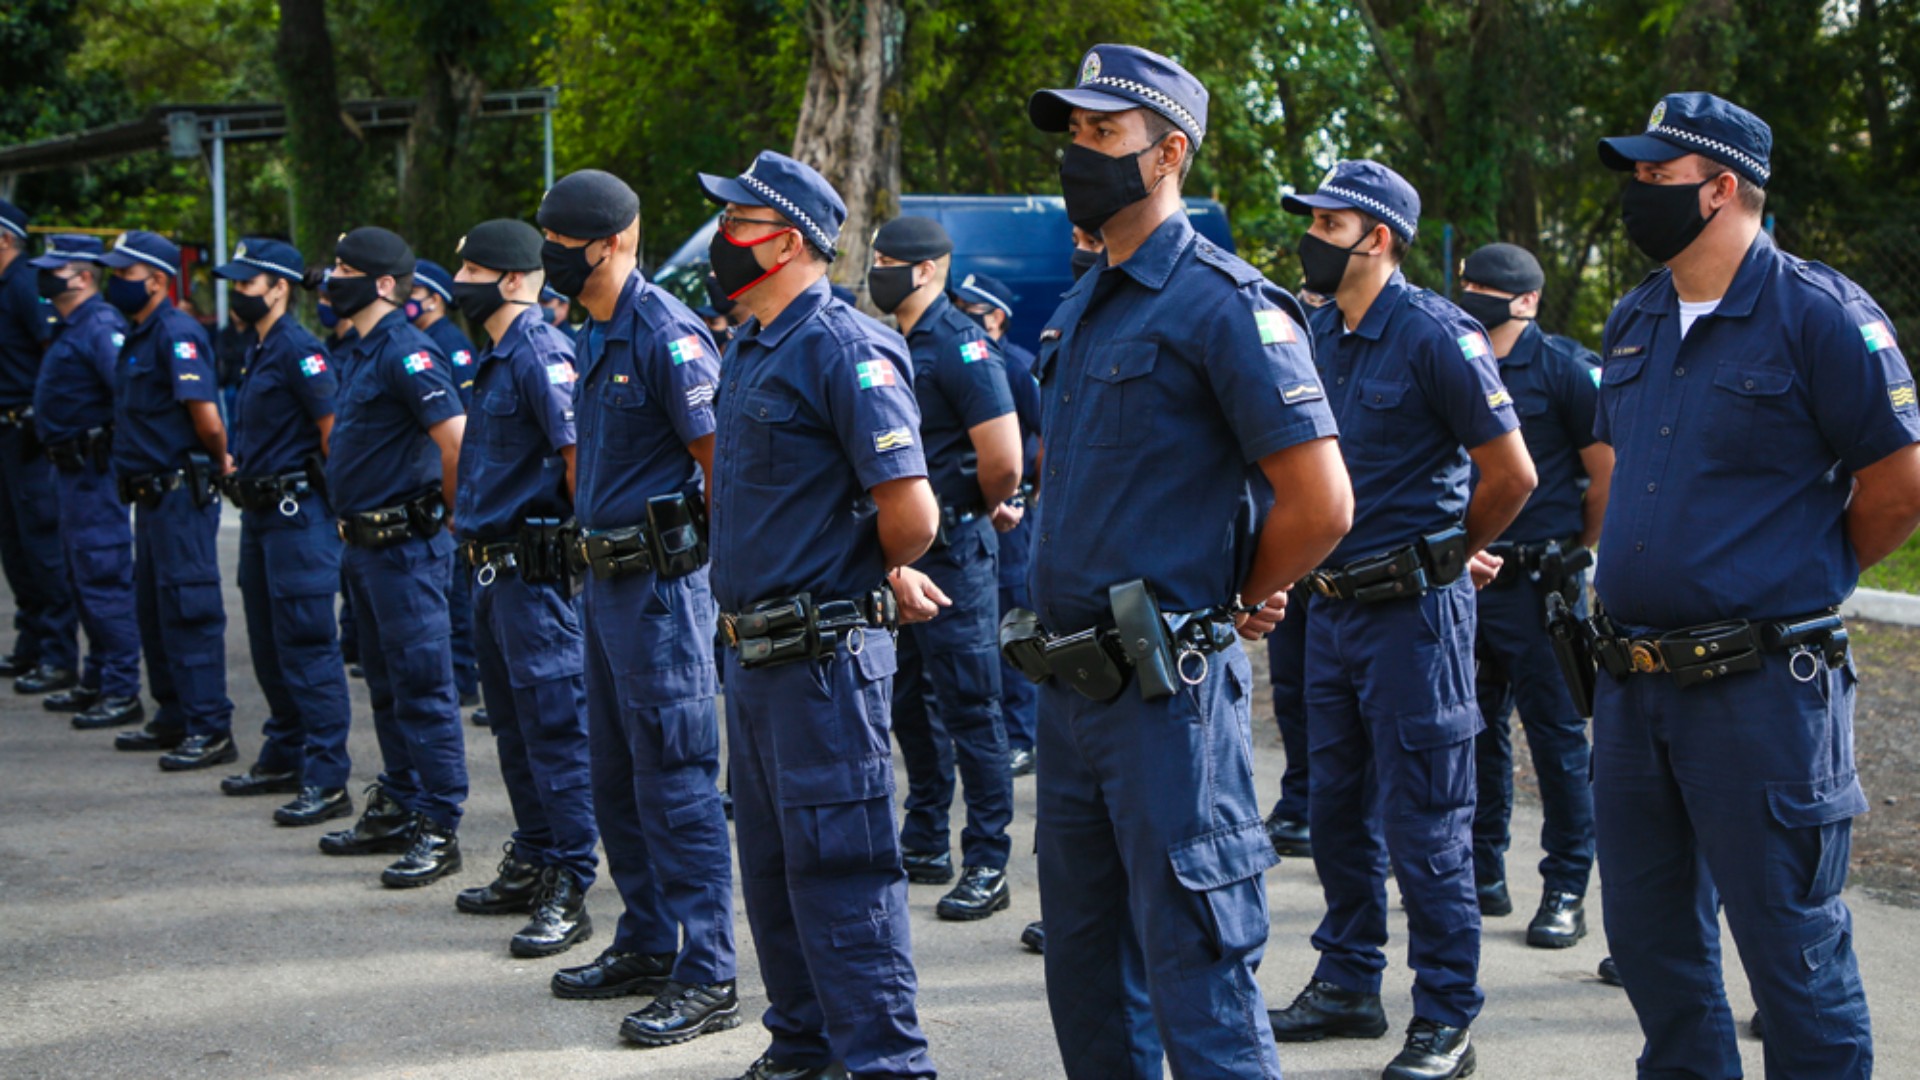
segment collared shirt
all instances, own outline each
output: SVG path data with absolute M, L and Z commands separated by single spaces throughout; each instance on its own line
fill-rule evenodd
M 402 312 L 393 311 L 379 321 L 364 338 L 354 339 L 345 350 L 344 374 L 327 470 L 330 490 L 337 512 L 354 513 L 395 505 L 442 479 L 440 451 L 427 432 L 432 426 L 463 413 L 446 357 L 427 336 L 409 323 Z
M 472 407 L 477 352 L 471 341 L 458 327 L 450 316 L 443 316 L 425 330 L 426 335 L 437 345 L 451 364 L 451 375 L 457 389 L 462 408 L 470 411 Z
M 922 414 L 921 429 L 922 445 L 936 497 L 944 505 L 975 513 L 985 509 L 977 477 L 962 470 L 975 453 L 969 432 L 975 426 L 1015 412 L 1002 354 L 978 325 L 961 313 L 943 294 L 935 297 L 906 338 L 913 366 L 913 389 Z
M 460 538 L 492 541 L 510 538 L 527 518 L 565 518 L 571 516 L 571 499 L 566 487 L 566 465 L 560 451 L 575 444 L 573 396 L 576 379 L 571 342 L 545 320 L 538 307 L 523 308 L 498 343 L 482 357 L 475 376 L 474 407 L 468 417 L 460 454 L 456 522 Z
M 335 415 L 338 381 L 333 362 L 317 339 L 288 314 L 276 320 L 264 339 L 252 342 L 246 351 L 240 386 L 236 397 L 229 443 L 237 473 L 244 477 L 272 477 L 300 470 L 322 449 L 317 421 Z
M 43 347 L 50 336 L 58 315 L 54 308 L 40 299 L 37 286 L 37 271 L 24 255 L 18 255 L 0 275 L 0 410 L 28 404 L 33 400 Z
M 1020 426 L 1023 444 L 1023 484 L 1034 483 L 1041 445 L 1041 419 L 1042 409 L 1039 385 L 1033 374 L 1035 355 L 1019 345 L 1003 340 L 999 343 L 1005 362 L 1007 380 Z
M 680 493 L 699 498 L 701 473 L 687 446 L 715 432 L 714 401 L 719 381 L 719 353 L 702 321 L 686 306 L 635 271 L 629 278 L 607 323 L 588 323 L 579 338 L 580 378 L 574 389 L 579 429 L 576 512 L 582 526 L 593 529 L 620 528 L 644 523 L 649 498 Z
M 1252 562 L 1259 527 L 1258 504 L 1268 490 L 1258 461 L 1295 445 L 1335 434 L 1296 301 L 1243 262 L 1195 233 L 1184 213 L 1163 222 L 1130 259 L 1116 267 L 1098 266 L 1078 279 L 1046 326 L 1038 362 L 1047 446 L 1030 576 L 1032 599 L 1047 628 L 1065 634 L 1110 621 L 1109 586 L 1144 577 L 1168 612 L 1200 610 L 1234 599 Z
M 1857 584 L 1858 564 L 1843 525 L 1855 472 L 1920 439 L 1920 418 L 1912 375 L 1885 312 L 1858 286 L 1830 268 L 1781 252 L 1764 232 L 1759 233 L 1716 310 L 1680 336 L 1678 300 L 1669 271 L 1658 272 L 1624 298 L 1609 318 L 1603 342 L 1604 365 L 1595 435 L 1615 448 L 1616 460 L 1596 579 L 1600 597 L 1613 618 L 1635 627 L 1673 629 L 1733 618 L 1765 619 L 1806 614 L 1841 602 Z
M 1522 435 L 1537 472 L 1537 487 L 1501 539 L 1529 543 L 1578 537 L 1585 529 L 1583 499 L 1590 480 L 1579 452 L 1595 442 L 1592 434 L 1600 375 L 1597 356 L 1570 338 L 1547 334 L 1530 322 L 1507 355 L 1499 359 L 1499 375 L 1513 400 Z
M 163 299 L 145 320 L 128 331 L 121 349 L 115 391 L 115 429 L 112 458 L 115 471 L 122 476 L 142 475 L 186 466 L 189 453 L 205 452 L 184 402 L 217 400 L 218 391 L 210 341 L 201 324 Z
M 41 366 L 34 395 L 34 417 L 39 438 L 46 444 L 64 442 L 93 429 L 112 425 L 114 414 L 114 386 L 121 347 L 126 338 L 128 323 L 122 314 L 97 295 L 79 304 L 58 324 Z
M 721 610 L 736 611 L 755 601 L 806 592 L 821 600 L 850 599 L 881 585 L 887 569 L 869 491 L 881 483 L 928 474 L 919 436 L 921 416 L 912 391 L 912 367 L 902 338 L 833 297 L 824 277 L 800 294 L 764 328 L 755 318 L 740 327 L 723 363 L 723 380 L 715 408 L 719 424 L 713 499 L 712 582 Z
M 1510 394 L 1502 384 L 1484 330 L 1460 309 L 1435 293 L 1410 285 L 1397 270 L 1350 333 L 1336 304 L 1330 302 L 1310 315 L 1320 374 L 1330 395 L 1341 433 L 1341 448 L 1355 494 L 1354 526 L 1326 562 L 1338 566 L 1401 547 L 1462 522 L 1468 499 L 1470 464 L 1469 451 L 1518 427 Z

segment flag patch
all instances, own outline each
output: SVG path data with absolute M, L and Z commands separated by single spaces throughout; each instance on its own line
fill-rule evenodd
M 962 344 L 959 350 L 963 363 L 973 363 L 988 360 L 989 350 L 985 340 L 973 340 Z
M 1477 333 L 1471 333 L 1458 338 L 1457 342 L 1466 358 L 1470 360 L 1483 358 L 1490 355 L 1490 350 L 1483 337 Z
M 691 334 L 669 342 L 667 346 L 673 365 L 681 365 L 702 357 L 704 353 L 698 334 Z
M 1889 396 L 1893 407 L 1897 409 L 1914 407 L 1917 402 L 1915 384 L 1911 379 L 1897 383 L 1889 386 Z
M 874 433 L 874 445 L 877 452 L 888 452 L 913 446 L 913 435 L 910 428 L 902 426 L 881 431 Z
M 178 359 L 187 360 L 194 360 L 199 358 L 197 347 L 193 342 L 182 341 L 174 343 L 174 354 Z
M 557 385 L 570 384 L 576 380 L 576 372 L 570 363 L 562 361 L 545 365 L 550 384 Z
M 1322 399 L 1324 395 L 1321 386 L 1316 382 L 1309 381 L 1295 384 L 1282 388 L 1281 393 L 1283 402 L 1287 404 L 1295 404 Z
M 455 350 L 452 355 L 452 360 L 455 365 L 459 367 L 469 366 L 472 361 L 471 353 L 467 350 Z
M 712 405 L 715 398 L 716 388 L 712 383 L 703 382 L 688 389 L 685 395 L 688 407 L 692 409 L 697 409 Z
M 300 365 L 302 372 L 308 377 L 314 377 L 327 372 L 327 366 L 323 357 L 319 354 L 313 354 L 301 360 Z
M 892 364 L 885 360 L 874 360 L 858 363 L 856 367 L 860 389 L 868 389 L 896 385 L 896 378 Z
M 615 374 L 611 376 L 611 382 L 618 385 L 624 385 L 630 383 L 630 377 L 625 374 Z
M 1262 345 L 1286 344 L 1295 343 L 1298 339 L 1292 322 L 1282 311 L 1271 309 L 1254 312 L 1259 333 Z
M 403 365 L 406 371 L 411 374 L 417 374 L 432 369 L 434 365 L 430 355 L 423 351 L 406 356 L 403 361 Z
M 117 348 L 123 347 L 125 342 L 125 333 L 116 332 L 111 335 L 113 344 Z
M 1512 398 L 1505 388 L 1487 394 L 1487 402 L 1490 410 L 1512 405 Z
M 1859 326 L 1870 354 L 1895 345 L 1892 333 L 1883 321 L 1876 320 Z
M 1589 374 L 1595 387 L 1598 388 L 1602 383 L 1602 371 L 1599 367 L 1589 368 Z

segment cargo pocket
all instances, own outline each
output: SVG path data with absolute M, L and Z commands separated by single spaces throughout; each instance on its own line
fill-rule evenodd
M 884 870 L 899 864 L 896 830 L 892 814 L 892 776 L 889 759 L 874 757 L 862 760 L 825 762 L 783 767 L 778 789 L 785 823 L 789 873 L 805 877 L 822 877 Z
M 1854 771 L 1818 780 L 1769 782 L 1765 787 L 1768 810 L 1780 829 L 1769 830 L 1766 891 L 1769 905 L 1785 913 L 1799 913 L 1824 904 L 1837 895 L 1845 882 L 1850 854 L 1850 818 L 1867 811 L 1867 802 Z
M 1201 934 L 1198 940 L 1174 942 L 1184 971 L 1202 973 L 1225 960 L 1243 956 L 1263 943 L 1268 931 L 1268 917 L 1261 874 L 1280 862 L 1260 820 L 1255 819 L 1183 841 L 1169 849 L 1174 878 L 1194 895 Z
M 225 619 L 221 585 L 217 583 L 160 585 L 160 591 L 172 608 L 173 619 L 162 619 L 161 630 L 166 639 L 169 659 L 188 665 L 213 663 L 223 658 Z

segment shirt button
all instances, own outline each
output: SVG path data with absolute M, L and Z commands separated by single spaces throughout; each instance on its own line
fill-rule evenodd
M 1647 490 L 1650 494 L 1657 490 L 1657 483 L 1649 483 L 1647 486 Z
M 1113 365 L 1110 369 L 1110 375 L 1117 375 L 1119 371 L 1118 365 Z M 1751 383 L 1749 383 L 1749 388 L 1751 387 Z
M 1336 385 L 1343 385 L 1347 381 L 1345 376 L 1341 376 L 1336 379 Z
M 1044 544 L 1050 542 L 1050 534 L 1043 533 L 1041 537 L 1041 542 Z
M 1636 542 L 1635 547 L 1636 552 L 1642 552 L 1645 550 L 1645 546 L 1644 542 Z
M 767 410 L 764 406 L 759 409 L 759 416 L 763 418 L 767 416 Z
M 1755 388 L 1755 382 L 1750 379 L 1744 381 L 1744 389 L 1751 390 Z
M 1673 374 L 1677 377 L 1683 377 L 1686 373 L 1686 369 L 1683 367 L 1676 367 Z
M 1071 402 L 1071 397 L 1070 393 L 1065 393 L 1062 397 L 1063 404 L 1067 404 Z
M 1660 429 L 1660 433 L 1663 437 L 1670 436 L 1672 430 L 1670 426 L 1664 426 Z

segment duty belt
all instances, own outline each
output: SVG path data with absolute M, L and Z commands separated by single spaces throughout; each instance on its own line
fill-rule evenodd
M 477 578 L 482 586 L 490 585 L 500 572 L 517 572 L 521 562 L 522 544 L 516 540 L 492 542 L 469 540 L 460 544 L 459 553 L 466 562 L 477 571 Z
M 1143 579 L 1118 584 L 1108 589 L 1113 621 L 1061 636 L 1047 632 L 1034 612 L 1014 608 L 1000 621 L 999 638 L 1003 657 L 1028 680 L 1037 684 L 1056 678 L 1087 698 L 1105 703 L 1119 696 L 1132 676 L 1138 674 L 1142 699 L 1153 702 L 1178 692 L 1174 681 L 1196 686 L 1208 677 L 1211 655 L 1228 649 L 1236 642 L 1235 618 L 1260 608 L 1228 604 L 1189 613 L 1162 613 L 1150 586 Z
M 1635 675 L 1667 674 L 1682 688 L 1761 669 L 1763 652 L 1787 654 L 1789 670 L 1798 681 L 1809 682 L 1818 676 L 1822 666 L 1839 667 L 1846 663 L 1849 653 L 1849 634 L 1836 608 L 1779 621 L 1755 622 L 1731 620 L 1659 633 L 1633 635 L 1621 634 L 1605 614 L 1589 619 L 1593 653 L 1600 667 L 1620 680 Z
M 1370 603 L 1421 596 L 1432 588 L 1444 587 L 1457 580 L 1465 568 L 1467 552 L 1464 528 L 1454 527 L 1424 538 L 1415 543 L 1340 567 L 1317 569 L 1307 576 L 1307 585 L 1324 598 Z
M 1564 540 L 1550 540 L 1532 543 L 1516 542 L 1498 542 L 1487 545 L 1486 552 L 1503 560 L 1500 571 L 1487 587 L 1492 588 L 1510 587 L 1524 581 L 1536 581 L 1552 590 L 1559 591 L 1576 575 L 1593 564 L 1592 551 L 1580 545 L 1577 537 Z
M 439 483 L 402 503 L 361 512 L 341 514 L 337 527 L 342 540 L 352 546 L 375 550 L 391 547 L 414 538 L 429 538 L 437 534 L 445 524 L 446 510 Z
M 110 426 L 94 427 L 72 438 L 45 445 L 48 457 L 58 469 L 64 472 L 77 472 L 89 464 L 103 472 L 110 467 L 112 431 Z
M 639 524 L 615 528 L 582 531 L 573 550 L 573 563 L 576 573 L 590 568 L 597 578 L 612 580 L 631 575 L 652 572 L 667 580 L 691 574 L 707 563 L 709 553 L 705 524 L 704 502 L 696 495 L 677 493 L 649 498 L 646 521 Z
M 220 478 L 218 484 L 227 497 L 240 509 L 257 513 L 265 513 L 277 510 L 282 516 L 291 517 L 298 515 L 300 501 L 314 493 L 309 473 L 303 470 L 274 476 L 260 477 L 246 477 L 230 476 Z
M 129 504 L 137 502 L 148 507 L 157 506 L 166 493 L 187 486 L 187 469 L 174 469 L 144 474 L 123 475 L 118 478 L 118 491 L 121 502 Z
M 843 641 L 851 654 L 858 655 L 864 647 L 866 629 L 896 630 L 899 624 L 897 600 L 890 586 L 885 584 L 855 599 L 815 601 L 808 592 L 757 602 L 740 612 L 721 612 L 718 622 L 719 642 L 738 651 L 742 667 L 753 668 L 830 657 Z

